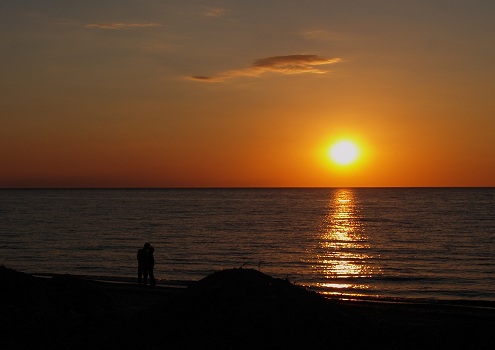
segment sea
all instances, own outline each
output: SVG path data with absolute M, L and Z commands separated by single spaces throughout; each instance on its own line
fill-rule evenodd
M 251 268 L 332 297 L 404 300 L 438 300 L 495 301 L 495 188 L 268 188 L 223 189 L 0 189 L 0 264 L 19 271 L 34 274 L 69 274 L 111 281 L 137 281 L 137 250 L 148 241 L 155 249 L 155 275 L 162 285 L 183 286 L 223 269 L 238 268 Z

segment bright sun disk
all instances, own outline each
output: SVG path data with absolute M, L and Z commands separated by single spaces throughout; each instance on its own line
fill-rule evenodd
M 329 153 L 332 160 L 336 163 L 340 165 L 347 165 L 353 163 L 357 158 L 359 154 L 358 148 L 353 142 L 345 140 L 347 141 L 341 141 L 335 144 L 330 148 Z

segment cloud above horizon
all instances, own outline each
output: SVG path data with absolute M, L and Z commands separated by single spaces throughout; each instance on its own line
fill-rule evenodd
M 118 30 L 136 28 L 142 28 L 161 27 L 162 25 L 161 24 L 150 22 L 152 23 L 110 23 L 90 24 L 86 25 L 87 28 L 106 29 L 114 30 Z
M 226 12 L 226 9 L 222 8 L 211 8 L 204 13 L 204 16 L 209 17 L 219 17 L 223 16 Z
M 339 41 L 346 40 L 347 36 L 341 33 L 331 31 L 324 29 L 306 29 L 299 33 L 302 37 L 308 40 L 317 41 Z
M 323 74 L 328 72 L 325 70 L 321 70 L 315 66 L 319 66 L 333 64 L 341 61 L 341 58 L 327 58 L 316 55 L 308 55 L 301 54 L 297 55 L 275 56 L 255 60 L 251 67 L 240 69 L 227 71 L 213 76 L 191 76 L 189 79 L 206 82 L 222 82 L 226 80 L 241 77 L 257 77 L 266 72 L 272 72 L 282 74 L 301 74 L 306 73 Z

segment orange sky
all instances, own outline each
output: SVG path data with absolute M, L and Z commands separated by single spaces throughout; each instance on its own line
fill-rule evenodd
M 495 3 L 488 1 L 295 1 L 248 2 L 244 1 L 103 1 L 90 5 L 53 1 L 29 1 L 1 3 L 0 8 L 1 83 L 0 89 L 0 187 L 197 187 L 320 186 L 324 187 L 381 186 L 495 186 L 495 67 Z M 333 165 L 325 154 L 332 143 L 343 138 L 351 138 L 361 146 L 361 155 L 357 163 L 346 168 Z

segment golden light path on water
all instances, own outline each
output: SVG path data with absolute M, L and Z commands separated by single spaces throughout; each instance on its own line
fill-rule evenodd
M 367 289 L 369 285 L 352 283 L 351 279 L 371 277 L 380 273 L 380 269 L 370 263 L 373 257 L 366 253 L 370 248 L 364 226 L 359 220 L 359 209 L 356 205 L 353 190 L 345 189 L 338 189 L 330 200 L 329 212 L 323 224 L 315 268 L 317 273 L 324 276 L 329 282 L 320 283 L 316 286 L 335 291 L 323 292 L 327 294 L 341 294 L 344 289 L 360 290 Z M 360 293 L 350 292 L 355 295 Z

